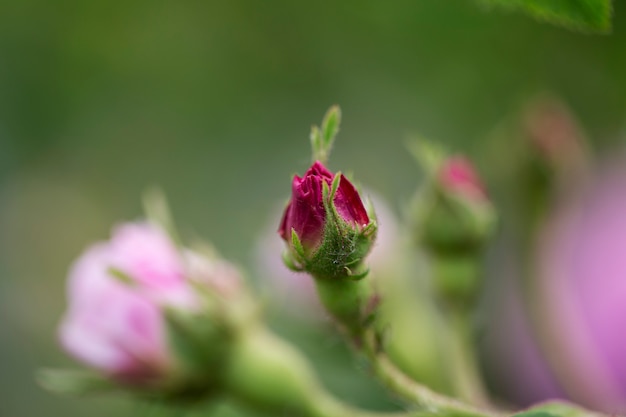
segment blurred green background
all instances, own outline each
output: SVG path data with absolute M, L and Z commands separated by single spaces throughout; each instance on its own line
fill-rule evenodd
M 579 118 L 598 149 L 609 149 L 622 137 L 626 113 L 626 15 L 617 3 L 613 34 L 606 36 L 585 35 L 536 22 L 521 15 L 482 10 L 470 0 L 421 0 L 341 2 L 177 1 L 64 1 L 22 0 L 0 3 L 0 417 L 136 415 L 136 409 L 123 400 L 66 400 L 43 391 L 34 380 L 36 368 L 71 364 L 57 346 L 55 332 L 64 308 L 64 283 L 69 264 L 88 243 L 107 237 L 112 224 L 141 216 L 140 195 L 146 187 L 158 183 L 168 195 L 181 228 L 211 240 L 227 256 L 254 271 L 254 246 L 277 205 L 288 197 L 291 174 L 305 170 L 309 161 L 308 131 L 331 104 L 340 103 L 345 118 L 331 164 L 331 168 L 352 171 L 361 182 L 399 207 L 408 201 L 421 175 L 404 144 L 415 133 L 436 139 L 475 158 L 482 170 L 492 162 L 482 150 L 493 128 L 536 92 L 550 91 L 562 98 Z M 320 345 L 315 332 L 295 331 L 282 325 L 321 365 L 326 383 L 353 402 L 377 406 L 386 401 L 376 388 L 371 382 L 355 382 L 351 361 L 339 342 L 326 332 Z

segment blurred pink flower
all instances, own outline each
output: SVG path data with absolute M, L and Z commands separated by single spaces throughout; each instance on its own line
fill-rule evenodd
M 554 211 L 540 237 L 537 254 L 538 266 L 538 284 L 542 321 L 542 334 L 548 358 L 560 382 L 568 394 L 575 400 L 608 412 L 626 411 L 626 180 L 626 169 L 623 163 L 611 165 L 573 198 Z
M 220 294 L 226 296 L 236 290 L 239 284 L 239 276 L 236 269 L 223 261 L 213 261 L 187 249 L 178 249 L 163 229 L 151 223 L 139 222 L 124 224 L 115 228 L 109 241 L 96 244 L 87 249 L 71 268 L 68 285 L 69 307 L 60 328 L 61 343 L 70 354 L 86 364 L 116 379 L 134 383 L 155 380 L 168 375 L 176 364 L 176 359 L 168 346 L 167 331 L 162 309 L 166 307 L 192 312 L 198 311 L 202 306 L 202 300 L 195 290 L 194 285 L 205 285 Z M 191 285 L 189 280 L 194 280 L 197 284 Z
M 60 336 L 63 347 L 76 358 L 108 375 L 130 382 L 138 382 L 154 378 L 167 371 L 172 365 L 166 339 L 164 322 L 158 304 L 130 286 L 112 277 L 109 270 L 112 259 L 111 246 L 106 244 L 98 244 L 88 249 L 74 265 L 70 273 L 69 290 L 69 307 L 60 329 Z

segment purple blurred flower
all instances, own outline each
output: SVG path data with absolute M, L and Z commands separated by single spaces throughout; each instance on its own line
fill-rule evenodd
M 546 319 L 542 333 L 547 347 L 546 351 L 557 376 L 567 392 L 575 400 L 607 411 L 626 410 L 626 283 L 626 171 L 622 161 L 600 174 L 585 188 L 554 212 L 540 238 L 537 256 L 541 303 Z

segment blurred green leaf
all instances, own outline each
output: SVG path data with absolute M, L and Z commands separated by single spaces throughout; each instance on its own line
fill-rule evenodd
M 37 378 L 38 383 L 44 388 L 55 393 L 65 395 L 74 395 L 78 396 L 87 394 L 109 392 L 115 391 L 117 388 L 111 381 L 97 374 L 85 371 L 73 370 L 49 369 L 38 371 Z
M 330 154 L 333 144 L 339 129 L 341 118 L 341 112 L 339 106 L 334 105 L 329 108 L 324 117 L 320 128 L 317 126 L 312 126 L 310 137 L 313 154 L 313 161 L 318 160 L 324 163 L 326 163 Z
M 407 147 L 419 165 L 427 175 L 433 175 L 438 171 L 441 164 L 447 153 L 445 149 L 440 144 L 421 138 L 417 138 L 407 142 Z
M 323 138 L 324 146 L 329 149 L 331 148 L 336 136 L 338 132 L 341 119 L 341 112 L 339 106 L 333 104 L 329 109 L 325 115 L 322 124 Z
M 563 401 L 551 401 L 549 402 L 540 404 L 522 413 L 515 414 L 514 417 L 589 417 L 599 417 L 602 415 L 591 412 L 576 405 Z
M 547 22 L 564 26 L 573 29 L 598 32 L 609 32 L 611 28 L 612 5 L 611 0 L 478 0 L 485 5 L 496 5 L 511 9 L 521 10 L 526 12 L 536 18 Z
M 161 227 L 167 232 L 169 236 L 179 247 L 182 246 L 181 240 L 172 217 L 167 198 L 162 189 L 156 186 L 153 186 L 144 191 L 142 200 L 145 213 L 148 220 Z

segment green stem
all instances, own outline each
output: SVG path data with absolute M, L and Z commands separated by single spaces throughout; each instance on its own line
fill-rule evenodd
M 443 413 L 447 416 L 470 417 L 479 417 L 496 416 L 501 415 L 490 410 L 486 410 L 471 406 L 457 400 L 435 392 L 425 386 L 421 385 L 405 374 L 391 361 L 378 345 L 374 332 L 370 329 L 364 338 L 362 349 L 370 362 L 374 373 L 390 391 L 394 393 L 404 400 L 419 407 Z
M 356 281 L 345 279 L 335 279 L 324 277 L 315 277 L 318 293 L 323 304 L 329 312 L 344 329 L 352 344 L 358 349 L 362 350 L 371 363 L 374 373 L 390 390 L 409 403 L 425 409 L 437 411 L 444 411 L 454 416 L 475 417 L 494 415 L 490 412 L 478 409 L 437 393 L 418 383 L 398 369 L 394 363 L 383 353 L 375 330 L 371 325 L 370 321 L 375 310 L 377 297 L 371 286 L 369 280 L 364 279 Z
M 315 279 L 318 294 L 322 303 L 326 309 L 345 329 L 351 338 L 353 342 L 358 343 L 358 338 L 361 334 L 366 321 L 371 313 L 367 311 L 369 303 L 375 298 L 373 289 L 369 280 L 363 279 L 357 280 L 328 278 L 324 277 Z
M 226 389 L 235 399 L 254 410 L 265 411 L 274 415 L 296 415 L 304 417 L 436 417 L 433 413 L 415 411 L 397 412 L 377 412 L 362 410 L 346 404 L 335 398 L 322 387 L 309 363 L 301 353 L 285 341 L 261 326 L 253 326 L 241 334 L 237 344 L 232 351 L 223 376 L 223 382 Z
M 488 397 L 479 368 L 472 338 L 471 326 L 466 314 L 458 311 L 452 311 L 449 315 L 449 321 L 451 329 L 449 340 L 449 374 L 452 380 L 454 390 L 460 398 L 470 403 L 480 406 L 489 406 L 489 401 Z
M 447 326 L 445 351 L 449 377 L 456 395 L 466 402 L 481 406 L 488 406 L 489 400 L 477 362 L 470 319 L 475 308 L 477 296 L 480 292 L 481 274 L 480 253 L 471 251 L 463 254 L 432 254 L 431 259 L 433 265 L 435 286 L 438 297 L 443 307 Z
M 359 409 L 341 402 L 324 391 L 320 390 L 317 394 L 309 397 L 310 401 L 304 411 L 307 417 L 435 417 L 433 413 L 419 411 L 393 412 L 382 412 L 370 411 Z

